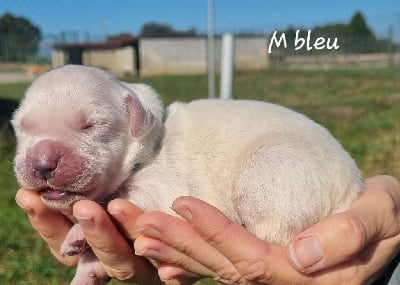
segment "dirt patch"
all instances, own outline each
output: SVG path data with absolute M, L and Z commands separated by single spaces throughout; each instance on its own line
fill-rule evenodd
M 52 67 L 48 64 L 30 64 L 8 63 L 2 63 L 0 66 L 0 83 L 10 83 L 29 82 L 41 74 L 49 70 Z
M 347 118 L 354 118 L 360 116 L 363 112 L 361 109 L 348 106 L 333 106 L 326 109 L 331 114 L 336 117 Z
M 13 83 L 28 82 L 32 80 L 32 79 L 29 75 L 24 72 L 0 72 L 0 84 L 9 83 Z

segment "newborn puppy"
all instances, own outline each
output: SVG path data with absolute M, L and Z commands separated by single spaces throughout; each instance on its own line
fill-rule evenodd
M 145 211 L 160 210 L 174 215 L 170 208 L 175 198 L 184 195 L 197 197 L 219 208 L 233 221 L 242 225 L 262 239 L 275 244 L 284 245 L 297 233 L 327 216 L 345 210 L 362 190 L 362 178 L 354 162 L 327 130 L 304 116 L 283 107 L 263 102 L 240 100 L 200 100 L 189 103 L 174 103 L 164 110 L 156 93 L 147 85 L 122 83 L 106 72 L 96 68 L 84 66 L 65 66 L 49 72 L 36 79 L 28 89 L 23 100 L 12 121 L 18 141 L 15 162 L 15 173 L 22 187 L 39 192 L 44 203 L 54 209 L 61 211 L 72 219 L 71 211 L 73 203 L 82 199 L 89 199 L 104 203 L 117 196 L 127 199 Z M 104 284 L 108 278 L 85 241 L 77 223 L 69 233 L 61 249 L 64 255 L 82 254 L 76 275 L 71 284 Z

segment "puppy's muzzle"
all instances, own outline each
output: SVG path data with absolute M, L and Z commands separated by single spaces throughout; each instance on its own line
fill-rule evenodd
M 72 148 L 57 140 L 43 139 L 36 144 L 29 150 L 25 159 L 25 164 L 30 180 L 34 180 L 37 183 L 43 184 L 43 186 L 48 185 L 61 188 L 68 188 L 85 170 L 85 162 L 84 158 L 75 152 L 74 152 Z
M 59 164 L 60 160 L 66 153 L 66 148 L 57 142 L 45 139 L 41 141 L 35 145 L 32 151 L 32 155 L 31 159 L 32 163 L 32 175 L 38 179 L 44 180 L 48 180 L 54 177 Z

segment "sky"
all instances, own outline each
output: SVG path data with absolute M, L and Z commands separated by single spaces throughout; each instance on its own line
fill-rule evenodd
M 110 35 L 125 32 L 137 35 L 144 23 L 153 22 L 166 23 L 177 29 L 183 30 L 193 28 L 202 33 L 207 32 L 207 0 L 63 0 L 0 0 L 0 16 L 7 12 L 17 16 L 25 17 L 40 28 L 44 37 L 53 37 L 63 32 L 79 34 L 92 39 L 100 35 Z M 369 26 L 378 37 L 387 37 L 390 24 L 394 29 L 394 34 L 396 41 L 400 40 L 400 0 L 275 0 L 214 0 L 215 22 L 216 33 L 249 31 L 253 32 L 268 33 L 291 26 L 310 29 L 316 25 L 322 25 L 330 23 L 347 23 L 356 11 L 361 11 L 364 15 Z

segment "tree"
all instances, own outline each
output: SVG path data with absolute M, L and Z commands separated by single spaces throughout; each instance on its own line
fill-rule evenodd
M 128 32 L 125 32 L 121 33 L 112 35 L 108 35 L 107 37 L 107 41 L 111 41 L 123 38 L 128 38 L 126 37 L 132 38 L 132 35 Z
M 374 38 L 373 32 L 371 30 L 368 26 L 365 19 L 361 12 L 356 12 L 356 13 L 352 18 L 349 24 L 349 35 L 352 36 L 360 38 Z
M 368 26 L 364 17 L 361 12 L 357 12 L 352 18 L 348 26 L 348 49 L 350 52 L 361 53 L 373 52 L 376 48 L 378 42 L 370 28 Z
M 142 27 L 140 33 L 141 36 L 145 36 L 164 35 L 170 35 L 174 33 L 172 27 L 166 24 L 163 24 L 152 22 L 148 23 L 145 23 Z
M 11 14 L 7 13 L 0 17 L 0 60 L 4 61 L 25 62 L 37 52 L 39 42 L 41 38 L 41 34 L 40 29 L 24 18 L 20 17 L 16 17 Z
M 166 24 L 162 24 L 154 22 L 149 22 L 151 23 L 145 23 L 142 27 L 140 32 L 140 36 L 195 36 L 196 34 L 196 29 L 192 28 L 185 31 L 181 31 L 173 29 L 170 25 Z

